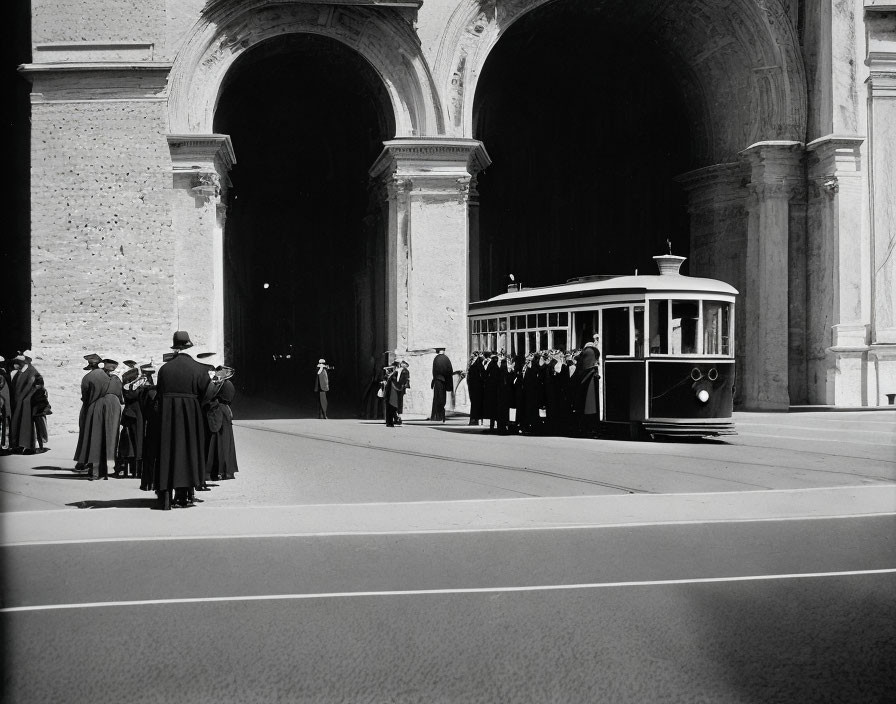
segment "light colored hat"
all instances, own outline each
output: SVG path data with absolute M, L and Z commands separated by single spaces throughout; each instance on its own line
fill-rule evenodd
M 326 364 L 326 363 L 325 359 L 322 358 L 318 360 L 318 363 L 319 365 Z

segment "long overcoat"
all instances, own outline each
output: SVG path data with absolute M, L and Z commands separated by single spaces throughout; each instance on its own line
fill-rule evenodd
M 155 489 L 163 491 L 180 488 L 200 488 L 205 465 L 206 451 L 205 443 L 206 432 L 201 403 L 210 382 L 208 366 L 195 361 L 188 354 L 180 353 L 159 369 L 157 390 L 160 401 L 159 422 L 159 451 Z
M 142 385 L 136 386 L 129 384 L 123 388 L 124 407 L 121 417 L 121 431 L 117 456 L 121 459 L 132 459 L 142 460 L 145 432 L 145 422 L 142 403 L 143 391 Z
M 238 470 L 233 430 L 233 417 L 231 407 L 235 394 L 235 388 L 230 380 L 225 380 L 217 386 L 217 391 L 206 407 L 206 418 L 210 434 L 205 469 L 205 478 L 221 479 L 232 478 Z
M 85 408 L 84 427 L 79 452 L 74 459 L 81 464 L 91 464 L 98 468 L 102 463 L 114 463 L 116 453 L 121 410 L 121 387 L 120 380 L 101 369 L 95 369 L 88 373 L 82 381 L 82 401 Z
M 27 449 L 35 449 L 36 439 L 33 422 L 32 397 L 38 385 L 43 385 L 43 379 L 33 365 L 29 364 L 27 368 L 15 375 L 12 379 L 11 387 L 12 415 L 10 429 L 10 447 L 23 447 Z
M 471 419 L 481 419 L 483 416 L 483 396 L 484 392 L 483 373 L 483 362 L 482 357 L 477 357 L 468 369 L 466 379 L 468 392 L 470 403 L 470 415 Z

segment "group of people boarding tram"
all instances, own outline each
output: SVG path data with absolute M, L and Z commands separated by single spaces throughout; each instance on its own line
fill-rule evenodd
M 470 405 L 470 425 L 479 425 L 488 419 L 489 430 L 501 434 L 597 436 L 599 421 L 600 353 L 596 334 L 593 341 L 576 351 L 547 350 L 532 352 L 524 356 L 507 355 L 503 351 L 473 351 L 466 371 L 457 373 L 460 378 L 455 390 L 465 383 Z
M 236 371 L 230 367 L 209 365 L 198 360 L 213 356 L 215 352 L 202 352 L 194 358 L 185 351 L 194 345 L 186 331 L 174 332 L 172 352 L 163 355 L 163 363 L 157 371 L 152 363 L 139 365 L 131 359 L 122 363 L 128 368 L 122 375 L 116 373 L 120 363 L 96 354 L 85 355 L 87 363 L 81 385 L 82 405 L 79 418 L 79 436 L 74 458 L 76 472 L 84 473 L 89 480 L 108 479 L 110 467 L 116 477 L 138 477 L 141 491 L 156 491 L 162 509 L 193 506 L 196 501 L 195 492 L 210 490 L 209 481 L 232 479 L 238 470 L 234 442 L 231 405 L 236 391 L 230 379 Z

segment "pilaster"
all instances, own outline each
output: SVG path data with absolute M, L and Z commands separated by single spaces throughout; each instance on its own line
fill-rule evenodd
M 769 141 L 755 144 L 740 153 L 750 167 L 746 254 L 746 286 L 741 309 L 745 319 L 745 340 L 750 346 L 745 362 L 744 377 L 741 381 L 744 407 L 752 409 L 785 410 L 790 406 L 789 387 L 789 268 L 790 200 L 804 185 L 802 160 L 803 144 L 793 141 Z
M 208 363 L 223 364 L 225 360 L 224 337 L 224 284 L 223 235 L 226 212 L 225 202 L 227 189 L 230 184 L 228 174 L 236 160 L 229 136 L 219 134 L 195 135 L 167 135 L 172 162 L 173 186 L 171 193 L 171 213 L 175 239 L 175 272 L 177 307 L 177 328 L 188 331 L 194 344 L 217 353 Z
M 809 295 L 807 299 L 809 362 L 808 375 L 810 386 L 809 402 L 814 404 L 863 405 L 866 399 L 861 359 L 869 340 L 869 286 L 865 256 L 868 246 L 863 227 L 863 184 L 861 151 L 864 138 L 856 135 L 829 135 L 806 145 L 809 205 L 808 252 Z
M 867 49 L 866 64 L 869 70 L 867 82 L 868 118 L 868 142 L 871 243 L 871 350 L 868 355 L 876 378 L 869 385 L 869 405 L 884 405 L 887 393 L 896 393 L 896 277 L 896 143 L 896 3 L 865 0 L 865 20 Z
M 429 412 L 431 403 L 431 363 L 437 347 L 442 347 L 458 368 L 467 357 L 467 306 L 469 299 L 469 224 L 468 209 L 471 178 L 490 163 L 481 141 L 469 139 L 437 138 L 405 138 L 385 142 L 383 151 L 370 170 L 371 176 L 385 183 L 388 197 L 386 314 L 387 322 L 387 346 L 391 355 L 409 360 L 412 385 L 405 399 L 406 408 L 413 413 Z

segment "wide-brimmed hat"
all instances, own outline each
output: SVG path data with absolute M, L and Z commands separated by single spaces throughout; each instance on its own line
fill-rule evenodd
M 203 359 L 214 356 L 216 352 L 205 350 L 195 355 L 196 359 Z
M 173 335 L 173 341 L 171 349 L 180 350 L 189 348 L 193 346 L 193 344 L 190 339 L 187 331 L 176 331 Z
M 141 375 L 139 370 L 135 368 L 130 368 L 122 374 L 122 382 L 126 384 L 136 380 L 136 379 L 140 378 Z
M 144 374 L 148 374 L 153 373 L 156 371 L 152 363 L 148 363 L 146 364 L 140 365 L 139 370 Z
M 91 353 L 83 356 L 88 363 L 87 367 L 82 368 L 86 371 L 92 370 L 97 368 L 102 361 L 102 357 L 95 353 Z
M 114 371 L 118 367 L 119 363 L 118 361 L 107 358 L 102 360 L 103 368 L 110 371 Z
M 138 366 L 137 365 L 136 361 L 132 360 L 124 360 L 122 363 L 130 369 L 134 369 Z

